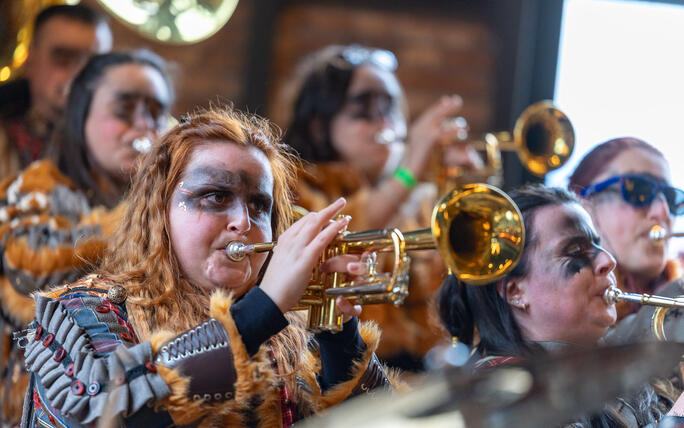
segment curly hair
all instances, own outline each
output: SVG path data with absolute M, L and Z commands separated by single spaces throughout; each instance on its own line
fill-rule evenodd
M 215 141 L 259 148 L 267 157 L 274 177 L 272 225 L 275 238 L 292 222 L 291 193 L 298 161 L 280 142 L 280 131 L 267 120 L 240 112 L 228 107 L 215 107 L 183 117 L 179 124 L 165 134 L 144 158 L 125 202 L 127 206 L 122 225 L 114 237 L 100 267 L 101 273 L 126 288 L 129 296 L 127 303 L 131 320 L 142 337 L 146 337 L 153 330 L 160 327 L 177 331 L 182 331 L 204 321 L 208 312 L 209 293 L 194 285 L 184 278 L 170 242 L 168 210 L 173 193 L 195 148 L 206 141 Z

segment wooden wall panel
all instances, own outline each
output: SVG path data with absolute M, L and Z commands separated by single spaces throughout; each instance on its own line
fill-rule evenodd
M 329 44 L 345 44 L 356 43 L 390 49 L 396 54 L 399 62 L 398 76 L 407 93 L 410 109 L 414 117 L 443 94 L 458 93 L 464 98 L 463 115 L 467 117 L 474 133 L 490 129 L 493 117 L 493 108 L 496 86 L 496 58 L 498 50 L 497 39 L 485 22 L 471 18 L 445 17 L 435 13 L 414 13 L 336 5 L 326 5 L 313 2 L 284 7 L 278 17 L 275 27 L 269 87 L 268 115 L 281 126 L 286 123 L 288 107 L 282 95 L 295 64 L 303 56 Z

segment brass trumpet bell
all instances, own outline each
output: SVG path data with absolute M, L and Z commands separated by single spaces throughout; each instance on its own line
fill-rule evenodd
M 541 101 L 531 105 L 525 109 L 516 122 L 514 127 L 512 143 L 523 165 L 532 173 L 541 176 L 562 166 L 568 159 L 572 153 L 575 139 L 574 130 L 567 116 L 549 101 Z M 504 135 L 497 136 L 501 144 L 505 143 Z
M 432 234 L 436 247 L 450 271 L 462 281 L 470 285 L 483 285 L 494 281 L 514 268 L 522 254 L 525 236 L 521 213 L 513 201 L 503 192 L 494 186 L 483 184 L 470 184 L 446 193 L 434 208 L 432 218 Z
M 397 229 L 386 229 L 356 232 L 344 231 L 327 247 L 320 263 L 332 257 L 343 254 L 359 254 L 371 252 L 393 252 L 394 264 L 390 273 L 376 273 L 374 258 L 367 258 L 367 273 L 360 278 L 350 281 L 342 273 L 325 273 L 315 269 L 312 282 L 307 289 L 295 310 L 309 309 L 309 329 L 316 331 L 338 331 L 342 329 L 341 317 L 335 309 L 335 298 L 342 295 L 356 304 L 392 303 L 399 306 L 408 294 L 410 258 L 405 252 L 414 250 L 437 249 L 451 272 L 464 282 L 473 285 L 481 285 L 492 282 L 512 270 L 519 260 L 524 244 L 524 228 L 521 215 L 516 205 L 503 191 L 487 184 L 469 184 L 461 188 L 453 190 L 443 197 L 433 209 L 431 228 L 403 233 Z M 239 261 L 251 253 L 272 251 L 277 242 L 246 245 L 240 242 L 231 242 L 225 249 L 230 260 Z

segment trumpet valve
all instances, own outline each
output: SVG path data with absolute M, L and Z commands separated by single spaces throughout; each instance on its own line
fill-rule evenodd
M 365 264 L 366 269 L 365 276 L 370 277 L 375 276 L 377 272 L 376 268 L 378 263 L 377 260 L 377 256 L 375 252 L 369 254 L 364 256 L 360 261 Z

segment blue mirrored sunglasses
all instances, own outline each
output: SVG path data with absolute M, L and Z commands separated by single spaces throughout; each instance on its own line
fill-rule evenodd
M 635 174 L 627 174 L 609 178 L 606 180 L 586 187 L 580 192 L 580 196 L 587 198 L 603 191 L 618 183 L 620 184 L 621 193 L 624 201 L 635 207 L 642 207 L 650 205 L 659 193 L 663 194 L 671 214 L 678 216 L 684 214 L 684 191 L 653 179 L 647 176 Z

